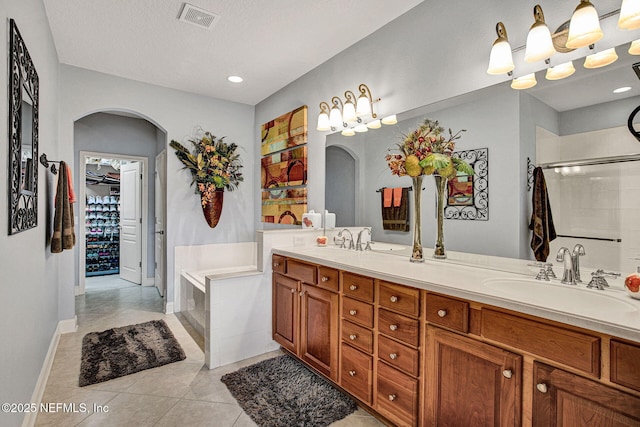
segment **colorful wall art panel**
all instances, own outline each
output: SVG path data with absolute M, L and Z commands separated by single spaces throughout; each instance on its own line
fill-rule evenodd
M 295 225 L 301 225 L 302 216 L 307 210 L 307 188 L 292 188 L 290 189 L 279 189 L 262 191 L 262 222 L 271 223 Z
M 264 157 L 261 160 L 261 178 L 262 188 L 268 188 L 303 185 L 307 182 L 307 147 L 303 146 Z
M 264 124 L 261 127 L 261 155 L 263 156 L 307 143 L 307 106 L 302 106 L 298 108 Z

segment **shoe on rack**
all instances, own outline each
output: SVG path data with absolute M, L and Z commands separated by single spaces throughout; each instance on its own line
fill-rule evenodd
M 94 195 L 90 195 L 88 199 L 88 203 L 90 204 L 94 204 L 95 202 L 95 197 Z
M 103 203 L 102 197 L 100 196 L 96 196 L 96 200 L 95 198 L 97 204 L 99 204 Z

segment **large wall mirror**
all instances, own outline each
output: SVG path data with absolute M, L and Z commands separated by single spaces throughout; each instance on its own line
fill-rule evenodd
M 489 192 L 491 196 L 491 214 L 487 221 L 444 221 L 446 250 L 532 260 L 529 225 L 532 192 L 527 190 L 527 158 L 543 168 L 549 189 L 556 231 L 562 236 L 552 242 L 552 252 L 547 261 L 553 262 L 559 245 L 573 248 L 576 243 L 583 244 L 587 252 L 580 265 L 625 272 L 634 271 L 640 260 L 640 233 L 636 224 L 640 197 L 640 145 L 627 128 L 628 117 L 640 103 L 640 80 L 633 64 L 640 62 L 640 56 L 628 55 L 629 42 L 617 46 L 618 61 L 600 69 L 584 69 L 582 59 L 574 59 L 575 74 L 562 80 L 546 81 L 543 70 L 537 73 L 538 85 L 528 90 L 515 91 L 505 82 L 451 99 L 398 114 L 399 123 L 347 138 L 338 133 L 327 136 L 327 148 L 337 145 L 348 147 L 360 161 L 355 173 L 359 183 L 352 195 L 342 200 L 361 202 L 361 209 L 356 210 L 355 225 L 371 226 L 374 240 L 410 246 L 412 232 L 386 231 L 382 226 L 379 188 L 384 187 L 405 187 L 411 185 L 411 178 L 392 176 L 383 158 L 389 148 L 394 148 L 400 137 L 416 127 L 424 117 L 438 119 L 447 128 L 468 130 L 456 144 L 456 150 L 474 150 L 489 147 Z M 435 187 L 433 181 L 426 178 L 423 182 L 422 205 L 423 246 L 431 248 L 435 240 Z M 327 174 L 326 192 L 341 187 Z M 614 159 L 623 161 L 592 166 L 587 165 Z M 627 92 L 613 93 L 620 87 L 631 87 Z M 337 206 L 327 206 L 337 211 Z
M 37 206 L 38 172 L 37 167 L 38 145 L 38 116 L 39 82 L 37 73 L 31 58 L 13 18 L 10 23 L 9 94 L 9 180 L 9 234 L 14 234 L 37 226 Z

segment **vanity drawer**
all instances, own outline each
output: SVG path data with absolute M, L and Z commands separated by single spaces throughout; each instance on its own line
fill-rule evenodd
M 292 259 L 287 259 L 287 276 L 301 281 L 308 284 L 316 284 L 317 274 L 317 270 L 315 265 Z
M 286 258 L 282 256 L 277 255 L 273 255 L 272 258 L 272 268 L 273 272 L 284 274 L 285 274 L 286 268 Z
M 419 321 L 405 316 L 382 309 L 379 309 L 378 314 L 378 329 L 379 333 L 384 334 L 390 337 L 401 341 L 409 345 L 416 347 L 419 345 Z
M 342 302 L 342 318 L 369 328 L 373 328 L 374 322 L 374 310 L 372 305 L 356 300 L 344 296 Z
M 543 322 L 483 308 L 481 316 L 481 336 L 507 345 L 579 370 L 596 378 L 600 378 L 600 338 Z
M 419 351 L 415 349 L 406 346 L 381 335 L 378 338 L 378 358 L 384 360 L 390 365 L 404 372 L 416 377 L 419 375 Z
M 427 294 L 425 299 L 426 313 L 426 320 L 434 324 L 462 332 L 467 333 L 469 329 L 469 305 L 467 302 L 433 294 Z
M 369 405 L 372 405 L 373 383 L 373 358 L 343 343 L 341 347 L 342 353 L 341 359 L 340 380 L 340 385 L 345 389 L 361 400 Z
M 379 284 L 379 289 L 378 293 L 379 297 L 379 305 L 388 309 L 415 317 L 418 317 L 420 312 L 420 290 L 410 288 L 382 281 Z
M 347 272 L 343 272 L 342 279 L 342 288 L 344 295 L 345 295 L 368 302 L 373 302 L 374 292 L 373 279 L 368 277 L 362 276 Z
M 330 290 L 337 292 L 339 291 L 339 271 L 335 269 L 322 266 L 318 266 L 318 286 Z
M 377 411 L 395 424 L 401 426 L 413 426 L 417 425 L 418 410 L 418 381 L 388 366 L 381 362 L 378 362 L 377 385 Z
M 610 344 L 611 366 L 610 378 L 612 382 L 635 390 L 640 391 L 640 346 L 635 345 L 612 339 Z
M 373 353 L 373 332 L 370 330 L 347 321 L 342 321 L 342 340 L 360 349 L 369 353 Z

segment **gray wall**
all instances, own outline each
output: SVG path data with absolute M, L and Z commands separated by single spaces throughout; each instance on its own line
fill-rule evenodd
M 3 65 L 0 74 L 0 132 L 3 141 L 0 151 L 0 268 L 0 301 L 4 302 L 0 315 L 0 402 L 29 402 L 58 322 L 59 286 L 58 276 L 59 264 L 63 259 L 72 259 L 71 252 L 67 251 L 61 254 L 51 254 L 48 246 L 50 211 L 56 177 L 42 167 L 38 166 L 38 227 L 12 236 L 7 235 L 8 214 L 7 209 L 7 163 L 8 81 L 7 70 L 9 17 L 15 20 L 39 75 L 39 153 L 46 153 L 50 159 L 61 159 L 57 136 L 58 130 L 58 61 L 42 0 L 0 1 L 0 55 Z M 0 426 L 19 426 L 24 414 L 9 414 L 2 412 L 0 416 Z
M 626 126 L 628 117 L 634 109 L 640 105 L 640 96 L 636 96 L 616 101 L 609 102 L 592 106 L 559 113 L 560 128 L 557 134 L 561 136 L 621 126 Z M 640 115 L 637 115 L 635 121 L 640 123 Z
M 74 127 L 74 161 L 75 167 L 74 182 L 77 188 L 84 183 L 84 177 L 79 176 L 80 163 L 85 160 L 79 158 L 79 151 L 87 151 L 123 155 L 129 155 L 147 158 L 148 162 L 147 167 L 148 199 L 142 202 L 148 206 L 147 227 L 148 231 L 147 240 L 147 277 L 154 277 L 154 259 L 155 247 L 154 240 L 155 202 L 155 157 L 158 151 L 158 140 L 163 138 L 158 136 L 159 131 L 156 126 L 146 120 L 105 113 L 97 113 L 85 117 L 75 122 Z M 78 247 L 76 247 L 75 254 L 76 259 L 75 263 L 76 269 L 75 283 L 78 283 Z M 75 208 L 77 216 L 82 203 L 78 203 Z
M 356 169 L 355 160 L 351 154 L 347 152 L 344 148 L 335 146 L 327 146 L 326 179 L 327 184 L 326 191 L 326 208 L 331 212 L 336 214 L 336 227 L 342 227 L 358 225 L 355 218 L 355 198 L 356 190 L 355 186 L 356 176 Z

